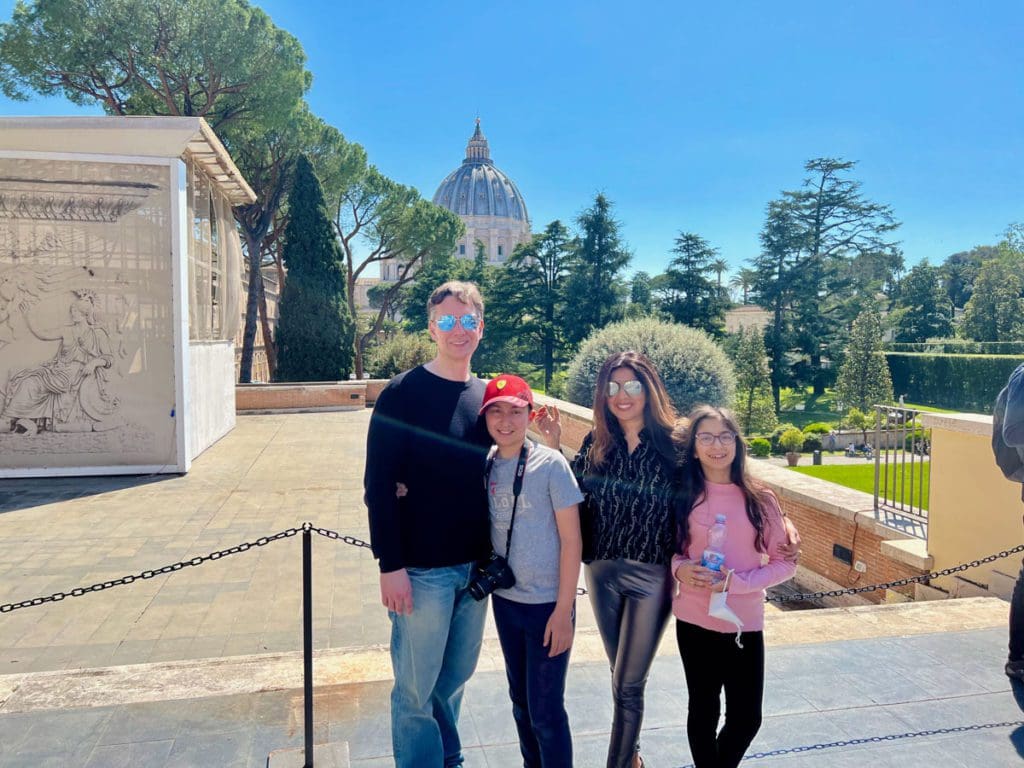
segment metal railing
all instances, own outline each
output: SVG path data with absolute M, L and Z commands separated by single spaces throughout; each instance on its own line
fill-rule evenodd
M 875 518 L 882 524 L 918 538 L 927 539 L 928 511 L 924 503 L 927 487 L 926 468 L 930 468 L 930 443 L 925 430 L 917 424 L 918 410 L 903 407 L 875 405 L 876 422 L 873 444 L 875 464 L 874 495 Z

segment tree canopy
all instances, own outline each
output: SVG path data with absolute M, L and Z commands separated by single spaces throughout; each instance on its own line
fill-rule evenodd
M 16 4 L 11 21 L 0 26 L 0 87 L 9 98 L 26 99 L 29 92 L 64 96 L 76 104 L 98 103 L 111 115 L 171 115 L 204 117 L 218 133 L 236 123 L 251 121 L 265 125 L 286 119 L 311 84 L 311 75 L 305 68 L 305 54 L 297 39 L 275 26 L 264 11 L 242 0 L 41 0 Z

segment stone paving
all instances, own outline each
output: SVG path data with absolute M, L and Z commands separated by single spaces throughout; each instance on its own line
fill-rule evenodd
M 299 540 L 297 536 L 219 560 L 102 592 L 0 614 L 0 766 L 262 766 L 270 750 L 301 744 Z M 187 477 L 0 480 L 0 604 L 124 576 L 256 539 L 307 521 L 366 539 L 365 511 L 361 503 L 362 456 L 369 411 L 241 417 L 237 429 L 200 457 Z M 770 614 L 766 720 L 753 750 L 763 751 L 961 726 L 999 726 L 757 759 L 752 765 L 1007 766 L 1021 763 L 1024 741 L 1023 722 L 1024 691 L 1013 692 L 1000 670 L 1005 653 L 1006 604 L 992 598 L 934 603 Z M 317 741 L 349 741 L 354 766 L 389 766 L 387 620 L 378 600 L 376 566 L 367 551 L 314 536 L 315 644 L 317 648 Z M 480 669 L 468 688 L 463 721 L 468 767 L 520 764 L 493 626 L 488 628 Z M 568 692 L 579 766 L 601 766 L 610 713 L 608 674 L 584 597 Z M 643 749 L 651 768 L 686 765 L 685 687 L 672 639 L 667 636 L 651 677 Z

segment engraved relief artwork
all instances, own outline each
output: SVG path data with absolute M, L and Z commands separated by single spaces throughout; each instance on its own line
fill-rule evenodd
M 173 393 L 173 329 L 167 167 L 57 161 L 0 159 L 0 467 L 105 466 L 170 463 L 174 454 Z

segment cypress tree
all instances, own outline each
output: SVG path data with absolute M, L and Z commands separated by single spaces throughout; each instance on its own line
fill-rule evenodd
M 288 274 L 282 292 L 276 340 L 279 355 L 277 377 L 278 381 L 330 381 L 347 379 L 353 364 L 355 327 L 346 296 L 347 285 L 344 262 L 327 213 L 321 186 L 308 159 L 301 155 L 296 162 L 293 184 L 288 197 L 290 216 L 286 231 L 282 257 Z
M 739 331 L 738 348 L 734 361 L 737 381 L 735 410 L 744 434 L 771 433 L 778 424 L 772 393 L 769 363 L 762 330 L 758 328 Z
M 862 411 L 870 411 L 876 404 L 887 405 L 893 401 L 893 388 L 890 371 L 882 348 L 882 329 L 879 315 L 871 311 L 864 311 L 854 321 L 845 358 L 840 368 L 835 389 L 835 400 L 846 408 L 856 407 Z

